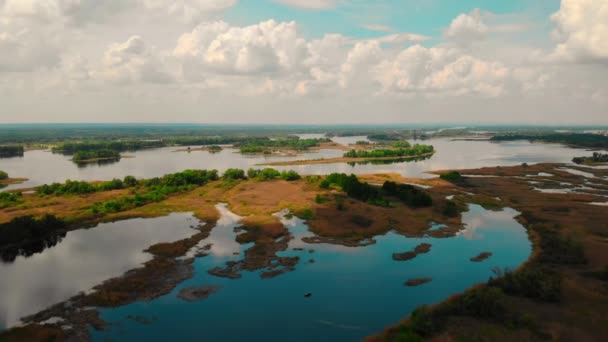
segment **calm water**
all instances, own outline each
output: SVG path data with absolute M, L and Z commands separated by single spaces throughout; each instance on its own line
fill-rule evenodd
M 11 263 L 0 262 L 0 330 L 17 323 L 21 317 L 35 313 L 51 305 L 67 299 L 81 291 L 86 291 L 107 279 L 118 276 L 129 270 L 134 268 L 151 259 L 151 255 L 142 251 L 159 242 L 176 241 L 193 235 L 196 231 L 190 227 L 201 224 L 190 215 L 181 213 L 153 219 L 134 219 L 111 223 L 100 224 L 93 228 L 71 231 L 56 245 L 30 257 L 19 256 Z
M 340 157 L 344 152 L 337 150 L 324 150 L 291 157 L 246 156 L 229 149 L 213 154 L 205 151 L 175 152 L 176 148 L 170 147 L 124 153 L 136 158 L 124 158 L 118 162 L 102 165 L 91 165 L 80 168 L 69 160 L 69 157 L 44 151 L 29 151 L 21 158 L 0 159 L 0 170 L 4 170 L 14 177 L 23 177 L 31 180 L 23 184 L 8 186 L 5 190 L 39 185 L 52 182 L 61 182 L 67 179 L 80 180 L 105 180 L 132 175 L 142 178 L 148 178 L 189 169 L 215 169 L 222 171 L 228 168 L 238 168 L 263 167 L 257 165 L 265 162 Z M 501 165 L 505 166 L 525 163 L 552 162 L 569 163 L 574 156 L 587 155 L 586 151 L 553 144 L 535 144 L 524 141 L 497 143 L 486 141 L 453 141 L 449 139 L 430 139 L 422 143 L 435 145 L 437 153 L 429 160 L 404 162 L 385 165 L 369 165 L 330 164 L 277 167 L 279 169 L 292 169 L 304 174 L 325 174 L 333 172 L 361 173 L 396 172 L 408 177 L 433 177 L 424 171 L 452 168 L 472 168 Z M 366 137 L 338 137 L 333 139 L 344 144 L 353 143 Z M 318 134 L 303 137 L 322 137 Z
M 515 268 L 527 259 L 532 249 L 524 228 L 513 219 L 518 213 L 511 209 L 498 212 L 487 211 L 472 204 L 469 212 L 464 214 L 465 229 L 457 236 L 450 238 L 408 238 L 392 233 L 377 238 L 377 243 L 368 247 L 352 248 L 326 244 L 308 245 L 300 239 L 310 234 L 304 222 L 296 218 L 284 221 L 294 237 L 288 251 L 282 252 L 283 256 L 301 256 L 296 270 L 271 279 L 261 279 L 258 272 L 244 272 L 242 278 L 233 280 L 211 276 L 206 271 L 230 260 L 238 260 L 248 246 L 239 246 L 233 242 L 238 216 L 229 215 L 223 207 L 224 218 L 204 243 L 213 243 L 211 255 L 195 260 L 195 277 L 181 284 L 170 294 L 148 302 L 140 302 L 119 308 L 102 310 L 102 317 L 113 325 L 105 332 L 93 332 L 95 341 L 176 340 L 244 341 L 265 340 L 310 341 L 355 340 L 379 331 L 403 318 L 418 305 L 437 302 L 476 283 L 487 280 L 494 266 Z M 221 286 L 220 290 L 207 299 L 196 302 L 185 302 L 175 296 L 183 287 L 214 285 Z M 433 244 L 431 253 L 419 255 L 416 259 L 404 262 L 392 261 L 392 253 L 410 250 L 423 241 Z M 407 280 L 419 277 L 433 277 L 433 282 L 417 287 L 407 287 L 402 284 Z M 472 262 L 468 259 L 484 251 L 495 253 L 490 259 L 480 263 Z M 142 324 L 126 317 L 142 317 L 152 324 Z M 304 247 L 306 251 L 292 251 L 292 247 Z M 303 294 L 311 292 L 313 297 L 305 298 Z

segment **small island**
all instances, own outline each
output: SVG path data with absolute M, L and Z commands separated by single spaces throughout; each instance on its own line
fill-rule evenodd
M 345 153 L 342 157 L 332 158 L 326 158 L 303 160 L 288 161 L 269 163 L 263 165 L 276 166 L 307 165 L 316 164 L 349 163 L 368 162 L 372 161 L 411 160 L 430 157 L 435 153 L 434 147 L 430 145 L 417 145 L 411 146 L 405 141 L 399 143 L 398 147 L 388 148 L 368 150 L 351 150 Z
M 404 285 L 410 287 L 414 287 L 422 285 L 428 283 L 432 281 L 432 278 L 414 278 L 407 281 L 406 281 Z
M 494 254 L 490 252 L 483 252 L 478 255 L 474 257 L 470 258 L 470 261 L 475 262 L 481 262 L 489 258 Z
M 112 160 L 118 160 L 122 157 L 120 153 L 115 150 L 105 149 L 101 149 L 102 150 L 80 151 L 76 152 L 72 157 L 72 161 L 79 164 L 90 163 Z
M 592 156 L 584 157 L 575 157 L 572 161 L 577 164 L 591 166 L 595 166 L 608 164 L 608 154 L 603 154 L 598 152 L 594 152 Z
M 420 254 L 424 254 L 430 252 L 432 245 L 427 243 L 422 243 L 415 247 L 414 251 L 409 251 L 401 253 L 393 253 L 392 258 L 397 261 L 405 261 L 413 259 L 419 255 Z
M 220 286 L 202 286 L 198 287 L 191 287 L 182 289 L 177 295 L 177 297 L 183 300 L 190 302 L 206 299 L 213 294 L 217 292 L 220 288 Z
M 10 178 L 8 173 L 4 171 L 0 170 L 0 188 L 6 187 L 8 185 L 15 184 L 19 184 L 24 182 L 28 180 L 27 178 Z

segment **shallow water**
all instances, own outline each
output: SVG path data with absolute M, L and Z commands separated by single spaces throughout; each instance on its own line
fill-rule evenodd
M 477 283 L 488 279 L 494 266 L 516 268 L 527 259 L 531 251 L 531 246 L 524 229 L 514 218 L 518 213 L 511 209 L 495 212 L 471 204 L 470 211 L 464 214 L 465 229 L 457 236 L 449 238 L 409 238 L 393 233 L 377 237 L 377 243 L 371 246 L 354 248 L 325 244 L 307 244 L 300 239 L 311 234 L 303 221 L 296 218 L 284 221 L 294 237 L 287 251 L 278 253 L 282 256 L 299 256 L 300 260 L 295 271 L 270 279 L 261 279 L 258 272 L 244 272 L 242 278 L 234 280 L 208 275 L 207 270 L 242 257 L 243 249 L 215 245 L 223 241 L 227 242 L 234 238 L 235 218 L 219 223 L 209 238 L 214 244 L 211 255 L 195 260 L 195 277 L 178 286 L 172 293 L 149 302 L 140 302 L 118 308 L 101 310 L 102 318 L 113 324 L 109 330 L 102 332 L 92 331 L 95 341 L 172 340 L 280 340 L 299 341 L 322 340 L 358 340 L 367 335 L 377 332 L 404 317 L 418 305 L 438 302 Z M 175 296 L 181 288 L 204 285 L 222 286 L 220 290 L 207 299 L 195 302 L 185 302 Z M 431 251 L 410 261 L 400 262 L 392 260 L 391 253 L 409 251 L 422 242 L 432 243 Z M 403 285 L 409 278 L 432 277 L 433 282 L 417 287 L 407 287 Z M 492 252 L 494 256 L 483 262 L 475 263 L 468 260 L 484 251 Z M 152 324 L 142 324 L 127 317 L 142 317 Z M 310 298 L 305 298 L 305 293 L 313 293 Z M 293 251 L 297 246 L 305 251 Z
M 7 187 L 3 190 L 29 187 L 54 182 L 62 182 L 67 179 L 78 180 L 107 180 L 131 175 L 141 178 L 150 178 L 187 169 L 216 169 L 221 172 L 229 168 L 239 168 L 243 169 L 265 167 L 257 164 L 279 161 L 341 157 L 344 151 L 334 150 L 312 151 L 301 155 L 289 157 L 272 157 L 257 155 L 242 155 L 233 149 L 225 149 L 218 153 L 213 154 L 206 151 L 176 152 L 177 147 L 168 147 L 124 153 L 135 158 L 123 158 L 119 162 L 100 165 L 95 164 L 84 167 L 79 167 L 70 161 L 70 157 L 43 151 L 29 151 L 21 158 L 0 159 L 0 169 L 6 171 L 13 177 L 29 178 L 28 182 Z M 302 174 L 326 174 L 334 172 L 361 173 L 396 172 L 408 177 L 435 177 L 424 172 L 432 170 L 474 168 L 499 165 L 504 166 L 526 163 L 551 162 L 569 163 L 573 157 L 588 154 L 584 150 L 553 144 L 535 144 L 523 141 L 496 143 L 485 141 L 455 141 L 443 138 L 426 140 L 417 142 L 435 145 L 436 154 L 429 159 L 420 161 L 407 161 L 389 164 L 350 165 L 345 163 L 275 167 L 282 170 L 294 169 Z M 338 137 L 333 139 L 343 143 L 353 143 L 365 137 Z
M 159 242 L 175 241 L 191 236 L 197 232 L 190 227 L 201 224 L 190 214 L 177 213 L 164 217 L 149 219 L 134 219 L 110 223 L 103 223 L 89 229 L 82 229 L 68 232 L 64 238 L 56 245 L 29 257 L 19 256 L 11 263 L 0 262 L 0 330 L 17 323 L 23 316 L 33 314 L 51 305 L 65 300 L 82 291 L 88 291 L 94 286 L 110 278 L 122 275 L 126 271 L 134 268 L 151 259 L 151 255 L 142 251 Z

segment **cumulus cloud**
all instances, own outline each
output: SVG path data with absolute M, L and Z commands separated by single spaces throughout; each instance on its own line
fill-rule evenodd
M 149 48 L 141 37 L 137 36 L 132 36 L 125 42 L 111 44 L 105 52 L 99 70 L 95 71 L 94 76 L 103 80 L 119 83 L 141 82 L 148 83 L 163 83 L 170 82 L 172 78 L 169 73 L 165 70 L 154 50 Z
M 469 13 L 465 13 L 461 14 L 455 18 L 445 32 L 446 38 L 457 42 L 459 43 L 468 44 L 484 38 L 488 31 L 488 27 L 483 21 L 481 12 L 479 9 L 475 9 Z
M 400 52 L 395 58 L 382 61 L 375 69 L 375 76 L 385 92 L 394 93 L 424 93 L 435 94 L 440 93 L 453 95 L 472 94 L 480 94 L 486 96 L 496 96 L 502 93 L 505 81 L 509 74 L 508 68 L 498 62 L 486 61 L 468 55 L 464 55 L 453 49 L 439 48 L 427 48 L 419 45 L 415 45 Z
M 205 23 L 197 26 L 194 30 L 181 36 L 174 50 L 174 55 L 191 65 L 197 66 L 204 70 L 210 70 L 221 73 L 235 74 L 275 73 L 296 68 L 304 61 L 306 49 L 306 41 L 298 36 L 295 22 L 285 22 L 279 23 L 273 20 L 269 20 L 258 24 L 244 27 L 232 27 L 224 22 Z
M 554 36 L 558 42 L 554 52 L 554 57 L 562 60 L 587 62 L 588 61 L 595 61 L 608 62 L 608 2 L 604 0 L 562 0 L 559 11 L 552 15 L 551 19 L 556 25 Z

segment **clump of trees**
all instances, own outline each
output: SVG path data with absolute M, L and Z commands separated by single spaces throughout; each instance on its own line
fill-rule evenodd
M 383 185 L 382 189 L 389 195 L 396 197 L 410 207 L 414 208 L 427 207 L 431 206 L 433 203 L 432 197 L 425 191 L 408 184 L 399 184 L 390 181 L 386 181 Z
M 72 159 L 74 162 L 81 163 L 89 161 L 93 161 L 103 159 L 119 159 L 121 156 L 119 152 L 115 150 L 105 149 L 100 150 L 82 151 L 78 151 L 73 155 Z
M 2 209 L 18 204 L 22 202 L 21 198 L 22 194 L 19 192 L 0 192 L 0 209 Z
M 237 169 L 231 168 L 226 170 L 222 176 L 222 179 L 227 180 L 247 179 L 246 178 L 245 171 L 241 169 Z
M 3 145 L 5 146 L 0 146 L 0 158 L 7 158 L 14 157 L 23 156 L 24 152 L 24 150 L 23 146 L 17 145 Z
M 331 140 L 326 138 L 312 139 L 298 139 L 296 136 L 295 138 L 271 140 L 270 139 L 254 140 L 240 145 L 240 153 L 263 153 L 269 151 L 270 148 L 283 148 L 297 150 L 306 150 L 312 147 L 318 146 L 324 142 L 330 142 Z
M 430 145 L 419 145 L 417 144 L 408 148 L 388 149 L 364 150 L 352 150 L 342 155 L 346 158 L 372 158 L 395 157 L 405 157 L 422 155 L 434 152 L 434 147 Z
M 38 239 L 42 238 L 66 227 L 66 223 L 53 215 L 48 214 L 38 219 L 30 215 L 26 216 L 17 217 L 6 223 L 0 224 L 0 246 L 19 243 L 27 240 Z
M 440 178 L 447 181 L 453 182 L 458 181 L 462 179 L 462 175 L 459 172 L 455 171 L 450 171 L 452 172 L 445 173 L 440 175 Z
M 386 199 L 382 198 L 378 189 L 368 184 L 369 183 L 360 182 L 354 174 L 348 175 L 341 173 L 333 173 L 329 175 L 321 182 L 320 187 L 324 189 L 328 189 L 332 186 L 338 186 L 350 197 L 375 205 L 384 206 L 388 206 L 391 204 Z
M 297 180 L 302 177 L 296 172 L 292 170 L 288 171 L 284 171 L 280 172 L 275 169 L 271 168 L 257 169 L 250 168 L 247 172 L 247 177 L 250 179 L 266 180 L 270 180 L 279 178 L 284 180 L 291 181 Z
M 405 141 L 397 141 L 395 142 L 394 142 L 390 145 L 394 148 L 410 148 L 411 146 L 411 144 L 409 142 Z
M 577 164 L 593 164 L 608 163 L 608 154 L 603 154 L 598 152 L 594 152 L 592 156 L 588 157 L 577 157 L 573 158 L 573 162 Z
M 515 273 L 509 269 L 504 270 L 498 269 L 493 270 L 497 278 L 490 278 L 488 285 L 500 288 L 507 294 L 517 295 L 549 302 L 555 302 L 560 300 L 561 296 L 561 289 L 562 279 L 559 273 L 546 268 L 532 267 L 527 267 Z
M 0 180 L 5 180 L 9 178 L 8 173 L 4 171 L 0 170 Z
M 58 153 L 69 155 L 73 155 L 78 152 L 93 151 L 110 150 L 118 152 L 131 151 L 139 150 L 148 148 L 161 147 L 165 146 L 165 142 L 158 140 L 127 140 L 123 141 L 95 141 L 73 142 L 65 142 L 53 147 L 52 151 Z

